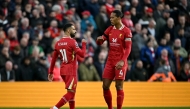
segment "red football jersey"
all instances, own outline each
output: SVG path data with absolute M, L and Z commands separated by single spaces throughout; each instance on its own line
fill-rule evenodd
M 108 40 L 109 47 L 108 62 L 110 62 L 110 61 L 114 63 L 115 64 L 119 61 L 123 59 L 125 61 L 127 61 L 127 57 L 123 56 L 125 55 L 129 55 L 130 54 L 125 54 L 125 51 L 127 47 L 126 48 L 126 43 L 130 43 L 126 41 L 130 41 L 131 44 L 131 41 L 132 35 L 130 29 L 126 27 L 123 24 L 122 27 L 120 29 L 116 29 L 115 26 L 111 26 L 106 29 L 103 36 L 104 40 Z M 127 45 L 130 46 L 129 48 L 131 48 L 131 46 L 132 45 Z
M 63 38 L 62 38 L 58 41 L 57 42 L 55 45 L 55 49 L 53 55 L 50 68 L 50 72 L 51 74 L 53 73 L 53 69 L 55 64 L 55 62 L 58 56 L 59 56 L 62 62 L 61 64 L 60 75 L 76 75 L 77 71 L 77 61 L 76 54 L 81 57 L 84 57 L 86 52 L 86 43 L 82 43 L 82 51 L 79 47 L 77 42 L 73 39 L 69 37 L 65 37 Z

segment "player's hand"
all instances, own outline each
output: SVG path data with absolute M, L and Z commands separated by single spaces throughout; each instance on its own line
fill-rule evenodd
M 97 41 L 101 41 L 100 42 L 104 40 L 103 37 L 104 36 L 99 36 L 98 38 L 97 36 Z
M 121 69 L 124 65 L 124 61 L 122 60 L 120 61 L 115 65 L 115 69 L 117 70 Z
M 84 43 L 88 42 L 84 39 L 82 39 L 82 42 Z
M 49 74 L 48 76 L 48 80 L 51 81 L 53 80 L 53 74 Z

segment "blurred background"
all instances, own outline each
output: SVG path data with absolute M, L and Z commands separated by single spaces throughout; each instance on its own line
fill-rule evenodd
M 54 48 L 54 44 L 61 38 L 60 35 L 63 34 L 62 27 L 65 23 L 70 22 L 74 24 L 77 30 L 76 40 L 81 46 L 81 39 L 84 38 L 87 40 L 87 51 L 84 59 L 78 57 L 78 77 L 79 81 L 101 81 L 103 70 L 109 50 L 107 41 L 99 47 L 95 42 L 97 37 L 103 34 L 104 30 L 110 25 L 109 17 L 111 12 L 116 9 L 123 11 L 123 16 L 122 21 L 124 25 L 131 29 L 133 36 L 132 50 L 128 60 L 128 66 L 126 77 L 126 81 L 163 81 L 163 78 L 168 78 L 168 81 L 190 81 L 190 0 L 1 0 L 0 3 L 0 81 L 8 81 L 12 82 L 21 81 L 48 81 L 47 77 L 50 64 L 52 57 L 52 52 Z M 59 75 L 60 65 L 60 60 L 57 60 L 54 70 L 54 81 L 63 81 Z M 168 71 L 163 72 L 166 77 L 162 75 L 158 78 L 154 78 L 157 72 L 163 65 L 167 66 Z M 171 74 L 175 77 L 170 77 Z

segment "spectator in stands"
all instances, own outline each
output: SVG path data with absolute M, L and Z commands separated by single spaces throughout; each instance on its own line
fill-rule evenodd
M 35 67 L 35 72 L 34 70 L 35 74 L 34 73 L 35 77 L 34 80 L 37 81 L 48 81 L 48 73 L 47 62 L 47 58 L 45 56 L 41 56 L 43 57 L 40 57 L 38 61 L 36 62 Z
M 35 71 L 34 73 L 34 66 L 31 62 L 30 57 L 26 56 L 28 57 L 24 57 L 21 63 L 21 66 L 20 64 L 18 71 L 17 69 L 15 76 L 16 74 L 16 81 L 34 81 L 35 77 L 34 76 Z
M 190 82 L 190 63 L 189 62 L 185 62 L 180 73 L 180 75 L 178 79 L 180 81 L 186 81 Z
M 187 42 L 188 41 L 187 38 L 187 34 L 185 34 L 184 28 L 180 28 L 180 30 L 179 28 L 177 34 L 175 38 L 180 39 L 180 40 L 182 43 L 181 44 L 183 45 L 180 45 L 184 48 L 186 48 Z
M 40 49 L 36 46 L 34 46 L 32 52 L 31 56 L 30 54 L 31 58 L 31 63 L 35 64 L 37 62 L 39 58 L 40 57 L 45 55 L 42 53 L 40 53 Z
M 173 43 L 171 40 L 170 41 L 171 37 L 169 32 L 165 32 L 164 37 L 164 39 L 166 39 L 167 44 L 171 49 L 173 45 Z
M 97 29 L 97 27 L 92 15 L 91 14 L 89 11 L 83 11 L 82 14 L 81 29 L 83 33 L 84 32 L 87 30 L 87 25 L 90 23 L 93 25 L 94 29 Z
M 147 81 L 148 79 L 148 73 L 143 67 L 143 62 L 140 60 L 138 60 L 135 66 L 135 70 L 134 68 L 131 72 L 131 80 L 134 81 Z
M 70 4 L 69 11 L 70 9 L 73 13 L 73 21 L 77 22 L 81 22 L 81 19 L 76 11 L 78 11 L 76 9 L 76 5 L 74 4 Z
M 101 80 L 97 71 L 94 65 L 93 64 L 93 58 L 91 56 L 87 56 L 89 57 L 86 57 L 84 62 L 79 65 L 79 80 L 84 81 L 100 81 Z
M 154 67 L 154 72 L 163 64 L 159 63 L 162 61 L 160 60 L 165 60 L 166 62 L 167 67 L 170 69 L 173 74 L 175 74 L 175 67 L 173 62 L 169 56 L 168 55 L 168 50 L 166 49 L 162 49 L 161 54 L 161 55 L 156 61 Z
M 158 21 L 156 20 L 160 18 L 161 16 L 162 18 L 162 13 L 164 9 L 164 5 L 161 3 L 159 4 L 158 4 L 156 9 L 153 14 L 155 21 Z
M 114 7 L 115 11 L 116 10 L 122 11 L 122 6 L 120 4 L 116 4 Z
M 8 33 L 8 38 L 10 41 L 10 51 L 12 51 L 13 50 L 15 46 L 19 45 L 19 43 L 16 32 L 15 28 L 9 28 Z
M 42 39 L 39 44 L 42 48 L 45 54 L 48 54 L 52 52 L 52 49 L 50 44 L 52 44 L 53 39 L 50 34 L 50 30 L 49 32 L 46 28 L 46 30 L 44 30 L 44 35 Z
M 179 51 L 180 53 L 180 48 L 178 47 L 174 47 L 173 50 L 174 54 L 172 58 L 173 62 L 175 66 L 175 70 L 176 72 L 175 73 L 177 74 L 175 75 L 177 79 L 180 75 L 181 66 L 182 66 L 183 57 L 181 57 Z
M 169 48 L 171 47 L 167 45 L 167 40 L 163 38 L 162 38 L 160 42 L 160 46 L 157 48 L 156 55 L 157 58 L 161 56 L 161 52 L 164 48 L 165 49 L 168 51 L 168 55 L 171 56 L 173 56 L 173 53 L 171 48 Z
M 154 19 L 150 19 L 149 22 L 147 29 L 148 31 L 148 35 L 150 35 L 154 37 L 156 37 L 156 32 L 155 27 L 156 23 Z
M 89 10 L 89 11 L 92 15 L 94 18 L 98 15 L 100 6 L 99 5 L 98 0 L 90 0 L 88 1 L 87 10 Z
M 145 7 L 145 14 L 139 21 L 140 24 L 147 26 L 149 23 L 150 18 L 151 19 L 155 19 L 153 17 L 153 9 L 151 8 Z
M 108 15 L 109 17 L 111 13 L 114 9 L 114 0 L 106 0 L 105 4 L 106 8 L 106 11 Z
M 156 40 L 159 41 L 160 41 L 160 40 L 162 37 L 163 33 L 162 29 L 164 26 L 165 24 L 166 26 L 166 22 L 170 16 L 170 12 L 168 10 L 164 10 L 162 14 L 162 17 L 158 18 L 156 21 L 156 28 L 155 26 L 156 30 Z
M 0 72 L 1 78 L 0 79 L 1 81 L 5 81 L 14 82 L 15 80 L 15 73 L 13 69 L 13 63 L 11 61 L 7 61 L 5 64 L 5 67 L 1 69 L 0 68 Z
M 3 25 L 4 24 L 0 23 L 0 45 L 3 45 L 4 41 L 6 37 L 6 34 L 3 30 Z
M 131 7 L 130 11 L 131 15 L 131 19 L 134 25 L 138 23 L 140 17 L 140 13 L 137 12 L 136 9 L 137 8 Z
M 97 29 L 96 31 L 91 23 L 90 22 L 87 26 L 87 32 L 90 32 L 91 36 L 95 41 L 98 35 Z
M 100 52 L 98 56 L 98 60 L 95 60 L 94 65 L 95 66 L 100 78 L 102 79 L 102 76 L 105 65 L 106 57 L 107 57 L 106 53 L 102 51 L 103 52 Z
M 43 18 L 41 17 L 38 9 L 33 9 L 32 12 L 32 16 L 30 20 L 30 24 L 33 28 L 37 26 L 37 24 L 39 21 L 43 21 Z M 43 25 L 43 22 L 42 23 Z
M 58 22 L 56 20 L 52 20 L 50 24 L 50 27 L 48 29 L 50 32 L 52 38 L 54 38 L 60 36 L 60 29 L 58 27 Z
M 10 60 L 12 60 L 12 59 L 9 53 L 9 48 L 7 47 L 3 47 L 0 54 L 0 69 L 4 67 L 5 63 Z
M 52 6 L 52 11 L 56 12 L 55 13 L 55 16 L 56 20 L 61 21 L 63 20 L 63 16 L 61 6 L 56 4 Z
M 29 56 L 29 51 L 28 53 L 29 49 L 28 44 L 28 39 L 24 37 L 20 40 L 21 53 L 23 56 L 24 57 Z
M 171 37 L 171 41 L 174 41 L 175 38 L 174 33 L 175 30 L 174 25 L 174 19 L 172 18 L 168 18 L 167 23 L 164 27 L 162 27 L 161 31 L 158 31 L 162 33 L 164 33 L 159 36 L 161 37 L 165 35 L 164 34 L 165 31 L 166 33 L 166 31 L 170 33 Z
M 62 21 L 63 23 L 63 25 L 70 22 L 75 22 L 73 19 L 74 15 L 73 17 L 74 14 L 73 11 L 69 10 L 65 13 L 65 15 Z
M 33 39 L 32 44 L 29 48 L 29 55 L 32 55 L 34 47 L 37 47 L 39 50 L 39 52 L 41 56 L 44 55 L 44 52 L 42 47 L 40 46 L 39 45 L 39 40 L 40 39 L 37 38 Z
M 167 82 L 172 82 L 172 81 L 176 82 L 176 80 L 173 74 L 173 71 L 172 73 L 169 67 L 167 67 L 167 61 L 163 59 L 161 60 L 159 61 L 161 62 L 159 62 L 161 66 L 158 68 L 154 74 L 155 75 L 152 75 L 150 79 L 149 78 L 148 82 L 158 81 Z
M 13 69 L 16 71 L 21 63 L 22 59 L 24 58 L 22 54 L 21 53 L 21 49 L 19 45 L 17 45 L 17 47 L 16 45 L 10 55 L 13 61 Z
M 173 50 L 175 48 L 179 50 L 179 56 L 183 57 L 181 58 L 186 58 L 188 56 L 188 52 L 185 50 L 186 49 L 182 47 L 181 44 L 181 40 L 179 39 L 175 39 L 173 47 Z
M 134 27 L 133 23 L 131 19 L 131 13 L 128 11 L 127 10 L 124 14 L 124 17 L 122 18 L 122 22 L 125 26 L 129 28 L 133 31 L 134 31 Z
M 97 25 L 97 30 L 99 31 L 99 35 L 102 35 L 104 32 L 107 26 L 107 23 L 109 19 L 108 18 L 108 14 L 107 14 L 105 5 L 101 5 L 100 8 L 100 13 L 96 16 L 95 20 Z
M 36 21 L 36 27 L 35 25 L 34 30 L 35 34 L 34 35 L 38 37 L 39 40 L 43 40 L 42 39 L 44 35 L 43 26 L 43 21 L 39 20 Z
M 135 48 L 131 50 L 132 54 L 132 55 L 134 59 L 138 59 L 140 57 L 139 53 L 141 49 L 145 46 L 145 43 L 147 39 L 146 31 L 143 31 L 142 28 L 141 24 L 137 23 L 135 26 L 135 30 L 136 34 L 135 32 L 132 39 L 133 43 L 132 44 L 132 48 Z
M 148 72 L 150 76 L 154 70 L 154 66 L 156 57 L 155 58 L 156 54 L 155 56 L 156 51 L 154 47 L 154 43 L 152 39 L 149 38 L 146 43 L 146 46 L 145 47 L 141 49 L 140 55 L 140 59 L 142 60 L 145 70 L 146 69 Z
M 22 37 L 22 35 L 24 32 L 28 32 L 30 35 L 29 41 L 30 39 L 31 41 L 34 37 L 34 29 L 29 26 L 29 19 L 27 18 L 22 18 L 21 23 L 21 25 L 18 30 L 18 39 L 19 41 Z

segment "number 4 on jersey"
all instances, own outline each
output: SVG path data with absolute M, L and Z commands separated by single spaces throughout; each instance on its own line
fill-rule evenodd
M 60 49 L 61 54 L 62 56 L 63 62 L 67 63 L 68 62 L 67 58 L 66 51 L 65 49 Z

